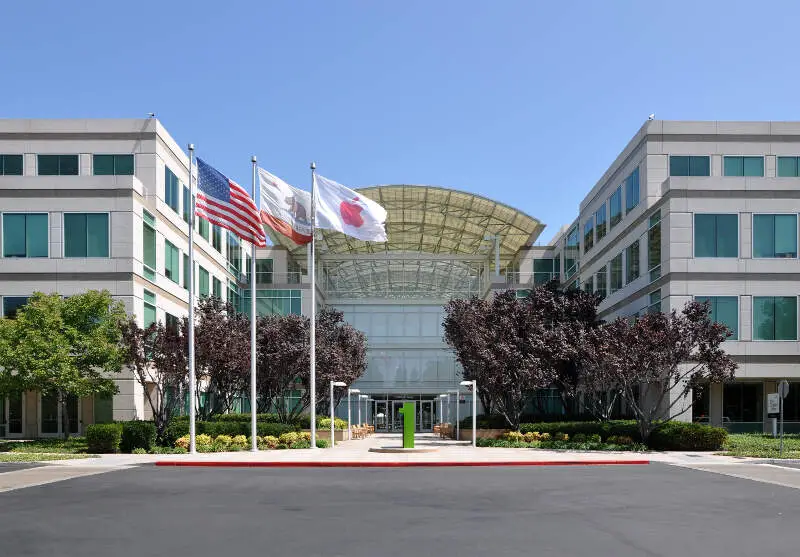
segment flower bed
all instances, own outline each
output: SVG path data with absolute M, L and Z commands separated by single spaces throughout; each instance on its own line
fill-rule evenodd
M 611 436 L 604 442 L 599 434 L 577 434 L 570 438 L 569 434 L 558 432 L 553 433 L 547 432 L 542 433 L 534 431 L 524 432 L 506 432 L 500 439 L 480 438 L 476 440 L 477 446 L 482 447 L 523 448 L 536 448 L 556 450 L 584 450 L 607 451 L 639 451 L 646 450 L 645 446 L 636 442 L 629 436 Z
M 219 452 L 240 451 L 250 449 L 252 439 L 244 435 L 231 436 L 223 434 L 212 437 L 206 434 L 196 435 L 196 451 L 201 452 Z M 268 435 L 257 437 L 257 445 L 260 450 L 287 449 L 302 449 L 311 448 L 310 433 L 302 432 L 287 432 L 277 436 Z M 190 442 L 189 436 L 185 435 L 176 440 L 175 445 L 178 449 L 188 450 Z M 317 448 L 328 448 L 328 442 L 322 439 L 317 439 Z

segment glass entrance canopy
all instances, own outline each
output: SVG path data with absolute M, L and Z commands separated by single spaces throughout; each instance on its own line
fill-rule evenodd
M 521 248 L 532 244 L 545 227 L 540 221 L 507 205 L 472 193 L 432 186 L 386 185 L 358 189 L 359 193 L 377 202 L 387 210 L 387 243 L 363 242 L 333 231 L 317 231 L 318 284 L 329 298 L 418 298 L 445 299 L 480 293 L 494 263 L 495 237 L 499 237 L 501 270 L 510 264 Z M 288 238 L 272 233 L 274 242 L 287 248 L 299 265 L 306 266 L 306 247 L 293 244 Z

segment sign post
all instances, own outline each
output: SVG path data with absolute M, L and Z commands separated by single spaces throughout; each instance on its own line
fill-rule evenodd
M 778 393 L 780 397 L 780 447 L 779 454 L 781 458 L 783 454 L 784 438 L 784 399 L 788 396 L 789 390 L 789 383 L 785 380 L 781 380 L 778 385 Z
M 777 438 L 778 434 L 777 425 L 777 420 L 780 414 L 780 409 L 781 403 L 780 394 L 776 393 L 769 393 L 767 396 L 767 413 L 771 421 L 773 438 Z

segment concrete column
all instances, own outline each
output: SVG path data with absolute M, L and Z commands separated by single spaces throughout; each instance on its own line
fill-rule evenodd
M 777 161 L 775 155 L 765 155 L 765 177 L 776 177 L 776 167 Z
M 723 424 L 723 401 L 724 385 L 721 383 L 712 383 L 709 387 L 709 412 L 710 424 L 714 426 L 721 427 Z
M 762 395 L 763 399 L 762 401 L 763 425 L 762 432 L 768 434 L 772 434 L 772 429 L 771 420 L 768 416 L 767 407 L 767 395 L 771 393 L 776 393 L 778 389 L 778 382 L 775 380 L 765 380 L 763 383 L 763 391 Z
M 722 155 L 710 155 L 710 172 L 711 176 L 723 176 L 723 164 Z

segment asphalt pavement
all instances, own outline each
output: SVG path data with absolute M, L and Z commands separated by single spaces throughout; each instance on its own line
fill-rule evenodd
M 800 541 L 800 490 L 661 464 L 641 466 L 588 466 L 501 468 L 284 469 L 166 468 L 147 466 L 71 479 L 47 485 L 0 493 L 1 555 L 107 557 L 159 555 L 193 556 L 248 555 L 381 557 L 417 555 L 456 556 L 677 556 L 730 557 L 760 555 L 796 557 Z

